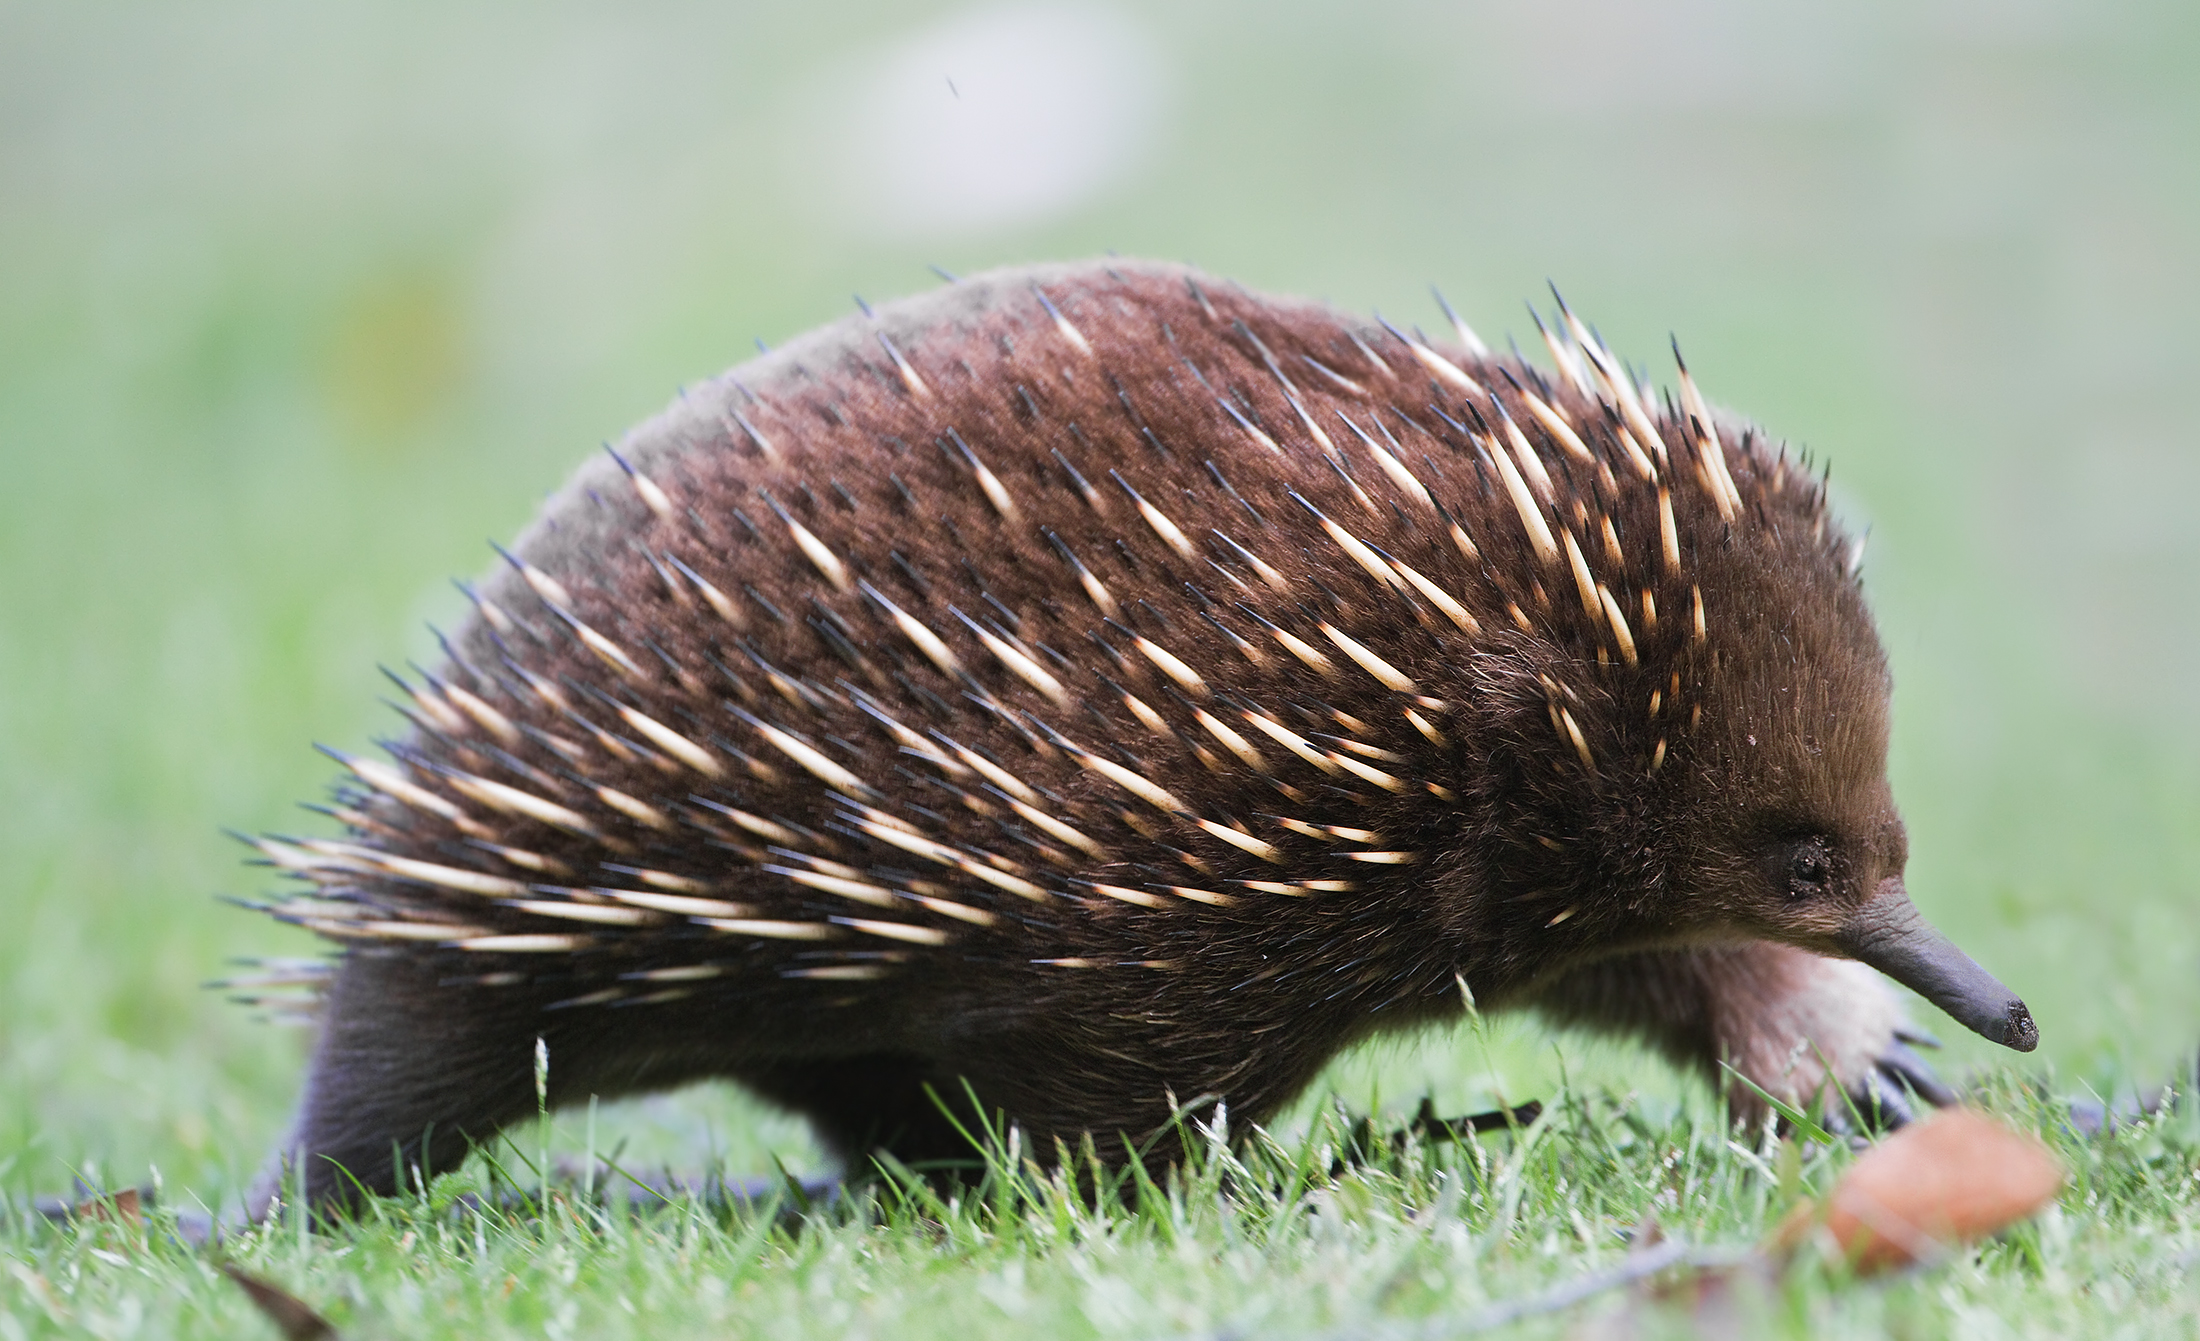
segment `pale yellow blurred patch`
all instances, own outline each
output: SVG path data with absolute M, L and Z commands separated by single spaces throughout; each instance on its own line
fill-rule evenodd
M 464 307 L 449 277 L 430 267 L 395 269 L 378 274 L 347 295 L 337 313 L 318 367 L 329 413 L 342 435 L 354 442 L 385 447 L 396 445 L 447 409 L 461 393 L 469 375 Z

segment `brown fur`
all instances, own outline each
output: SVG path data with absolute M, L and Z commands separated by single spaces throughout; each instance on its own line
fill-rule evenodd
M 1717 426 L 1741 509 L 1723 517 L 1685 416 L 1655 407 L 1680 564 L 1663 561 L 1658 491 L 1635 471 L 1604 405 L 1523 365 L 1442 352 L 1502 401 L 1554 483 L 1550 534 L 1569 532 L 1629 623 L 1638 664 L 1583 602 L 1568 557 L 1540 558 L 1495 462 L 1510 441 L 1489 400 L 1436 377 L 1395 334 L 1309 303 L 1255 296 L 1175 267 L 1120 262 L 996 272 L 826 328 L 698 389 L 624 441 L 621 455 L 671 502 L 663 517 L 609 458 L 585 467 L 514 548 L 570 594 L 562 616 L 512 567 L 500 567 L 394 755 L 412 788 L 350 795 L 353 848 L 266 846 L 320 889 L 276 911 L 347 942 L 288 1157 L 304 1160 L 310 1196 L 389 1190 L 410 1165 L 440 1168 L 533 1107 L 533 1045 L 547 1041 L 554 1103 L 727 1076 L 808 1116 L 845 1157 L 882 1145 L 911 1161 L 968 1155 L 926 1088 L 1007 1112 L 1043 1152 L 1089 1131 L 1110 1159 L 1157 1135 L 1176 1100 L 1224 1098 L 1239 1119 L 1269 1116 L 1354 1039 L 1458 1015 L 1464 981 L 1485 1008 L 1540 1006 L 1559 1019 L 1639 1035 L 1698 1068 L 1729 1058 L 1765 1090 L 1803 1102 L 1822 1081 L 1885 1097 L 1902 1017 L 1874 974 L 1824 961 L 1848 915 L 1899 886 L 1905 839 L 1884 780 L 1888 673 L 1818 478 L 1738 423 Z M 778 509 L 951 649 L 961 673 L 946 675 L 874 600 L 826 580 Z M 1471 635 L 1409 581 L 1380 583 L 1289 493 L 1459 601 L 1480 626 Z M 1823 898 L 1797 899 L 1780 864 L 1802 838 L 1820 841 L 1832 867 Z M 671 891 L 740 906 L 734 932 L 619 897 Z M 1063 687 L 1059 703 L 1007 667 L 950 607 L 1022 649 Z M 1037 810 L 1088 837 L 1091 854 L 1022 813 L 955 745 L 1014 775 Z M 1391 780 L 1308 763 L 1247 720 L 1248 709 Z M 954 850 L 947 865 L 862 832 L 865 805 Z M 846 797 L 756 723 L 794 735 L 873 791 Z M 1596 459 L 1578 460 L 1537 418 L 1508 376 L 1556 407 Z M 1159 807 L 1078 759 L 1080 747 L 1168 790 Z M 1397 456 L 1444 512 L 1393 480 L 1339 414 Z M 1353 662 L 1324 621 L 1413 680 L 1399 692 Z M 581 936 L 556 950 L 467 948 L 470 938 L 512 934 Z M 394 856 L 526 885 L 469 893 Z M 519 789 L 586 823 L 544 823 L 478 783 Z M 1143 636 L 1197 671 L 1208 692 L 1176 682 L 1133 641 Z M 1150 526 L 1115 475 L 1181 528 L 1190 558 Z M 620 713 L 637 711 L 708 756 L 701 767 Z M 1333 674 L 1302 664 L 1261 621 L 1319 648 Z M 1113 593 L 1112 620 L 1087 595 L 1064 547 Z M 1199 720 L 1204 709 L 1259 753 L 1257 767 Z M 859 706 L 859 693 L 924 741 L 915 749 Z M 1278 820 L 1379 833 L 1320 842 Z M 522 734 L 483 724 L 458 691 L 485 702 Z M 597 788 L 641 800 L 658 819 L 639 822 Z M 714 612 L 696 577 L 737 606 L 738 627 Z M 1284 576 L 1278 592 L 1217 530 Z M 754 933 L 759 923 L 800 923 L 815 940 Z M 617 645 L 626 669 L 585 643 L 576 624 Z M 1005 517 L 978 476 L 981 462 L 1013 502 Z M 1350 882 L 1290 894 L 1242 882 Z M 834 918 L 915 928 L 927 945 Z M 1266 856 L 1194 823 L 1239 827 Z M 761 837 L 722 806 L 782 827 Z

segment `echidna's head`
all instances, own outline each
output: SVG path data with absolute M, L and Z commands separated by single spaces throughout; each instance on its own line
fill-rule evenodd
M 1593 947 L 1770 939 L 1820 954 L 1859 959 L 1915 990 L 1981 1036 L 2022 1051 L 2036 1046 L 2037 1030 L 2023 1002 L 1921 918 L 1903 885 L 1908 838 L 1886 776 L 1891 678 L 1856 575 L 1856 549 L 1827 514 L 1824 485 L 1737 427 L 1734 516 L 1723 516 L 1696 498 L 1679 502 L 1675 530 L 1679 560 L 1660 588 L 1645 594 L 1663 612 L 1656 631 L 1638 638 L 1640 665 L 1600 667 L 1596 675 L 1546 669 L 1583 655 L 1546 642 L 1498 660 L 1499 678 L 1511 680 L 1515 738 L 1534 744 L 1497 775 L 1517 832 L 1579 835 L 1543 856 L 1516 838 L 1513 850 L 1529 852 L 1508 898 L 1554 908 L 1545 928 L 1583 914 L 1574 941 Z M 1561 745 L 1551 769 L 1552 743 L 1572 739 L 1581 768 Z
M 1886 776 L 1890 682 L 1881 650 L 1852 578 L 1817 564 L 1805 578 L 1815 599 L 1735 610 L 1731 625 L 1707 639 L 1722 655 L 1709 680 L 1714 703 L 1694 745 L 1701 763 L 1683 798 L 1687 822 L 1701 838 L 1686 856 L 1690 894 L 1715 915 L 1751 933 L 1816 952 L 1861 959 L 1924 996 L 1983 1037 L 2026 1052 L 2037 1044 L 2037 1030 L 2023 1002 L 1923 919 L 1905 889 L 1908 838 Z

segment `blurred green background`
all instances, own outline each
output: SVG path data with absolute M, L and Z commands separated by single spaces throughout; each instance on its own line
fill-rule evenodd
M 201 3 L 0 5 L 0 1188 L 58 1192 L 74 1170 L 228 1196 L 280 1128 L 305 1042 L 200 989 L 231 954 L 310 951 L 308 939 L 214 901 L 270 887 L 219 829 L 324 831 L 293 808 L 332 780 L 312 741 L 359 749 L 394 726 L 375 665 L 430 657 L 426 622 L 459 618 L 448 576 L 474 574 L 578 461 L 690 382 L 850 308 L 935 284 L 928 271 L 1116 251 L 1190 260 L 1247 283 L 1434 325 L 1433 280 L 1487 337 L 1522 331 L 1547 278 L 1663 380 L 1671 330 L 1712 395 L 1831 459 L 1841 507 L 1872 535 L 1867 578 L 1898 675 L 1896 783 L 1913 827 L 1911 887 L 1924 910 L 2032 1001 L 2058 1085 L 2107 1089 L 2163 1079 L 2200 1039 L 2200 451 L 2193 426 L 2200 274 L 2200 10 L 2186 1 L 1910 0 L 1835 5 L 1577 0 L 1398 5 L 1087 3 L 1044 7 Z M 1387 1045 L 1341 1064 L 1331 1082 L 1354 1105 L 1545 1093 L 1559 1072 L 1687 1092 L 1622 1054 L 1508 1025 L 1488 1051 L 1466 1035 Z M 606 1121 L 675 1162 L 812 1160 L 797 1129 L 720 1093 L 628 1106 Z M 1952 1072 L 1991 1060 L 1986 1046 L 1950 1036 Z

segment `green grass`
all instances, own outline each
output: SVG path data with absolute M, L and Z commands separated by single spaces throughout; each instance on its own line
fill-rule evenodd
M 1338 1168 L 1353 1131 L 1349 1115 L 1324 1107 L 1291 1134 L 1244 1133 L 1230 1146 L 1200 1125 L 1189 1164 L 1154 1186 L 1107 1182 L 1095 1197 L 1063 1173 L 1043 1174 L 995 1141 L 976 1187 L 945 1198 L 905 1171 L 888 1171 L 830 1207 L 659 1199 L 604 1173 L 609 1197 L 556 1180 L 543 1213 L 536 1171 L 541 1155 L 585 1161 L 585 1118 L 569 1112 L 424 1190 L 375 1204 L 359 1222 L 324 1236 L 287 1218 L 197 1252 L 175 1242 L 173 1202 L 137 1229 L 99 1220 L 52 1227 L 12 1220 L 0 1243 L 0 1337 L 275 1335 L 215 1264 L 226 1261 L 299 1297 L 355 1337 L 498 1336 L 602 1337 L 1431 1337 L 1457 1335 L 1511 1304 L 1529 1306 L 1502 1334 L 1557 1337 L 1622 1307 L 1641 1309 L 1650 1335 L 1690 1335 L 1686 1314 L 1621 1288 L 1545 1312 L 1549 1292 L 1620 1264 L 1645 1217 L 1710 1257 L 1751 1247 L 1802 1197 L 1822 1194 L 1853 1158 L 1845 1146 L 1783 1151 L 1771 1136 L 1748 1142 L 1698 1106 L 1569 1091 L 1526 1131 L 1451 1144 L 1411 1143 Z M 2031 1223 L 1924 1270 L 1864 1282 L 1807 1253 L 1766 1294 L 1741 1297 L 1749 1336 L 2200 1336 L 2200 1299 L 2190 1279 L 2200 1248 L 2200 1125 L 2187 1108 L 2089 1140 L 2071 1134 L 2056 1102 L 2004 1075 L 1981 1089 L 1988 1110 L 2047 1139 L 2071 1170 L 2061 1202 Z

